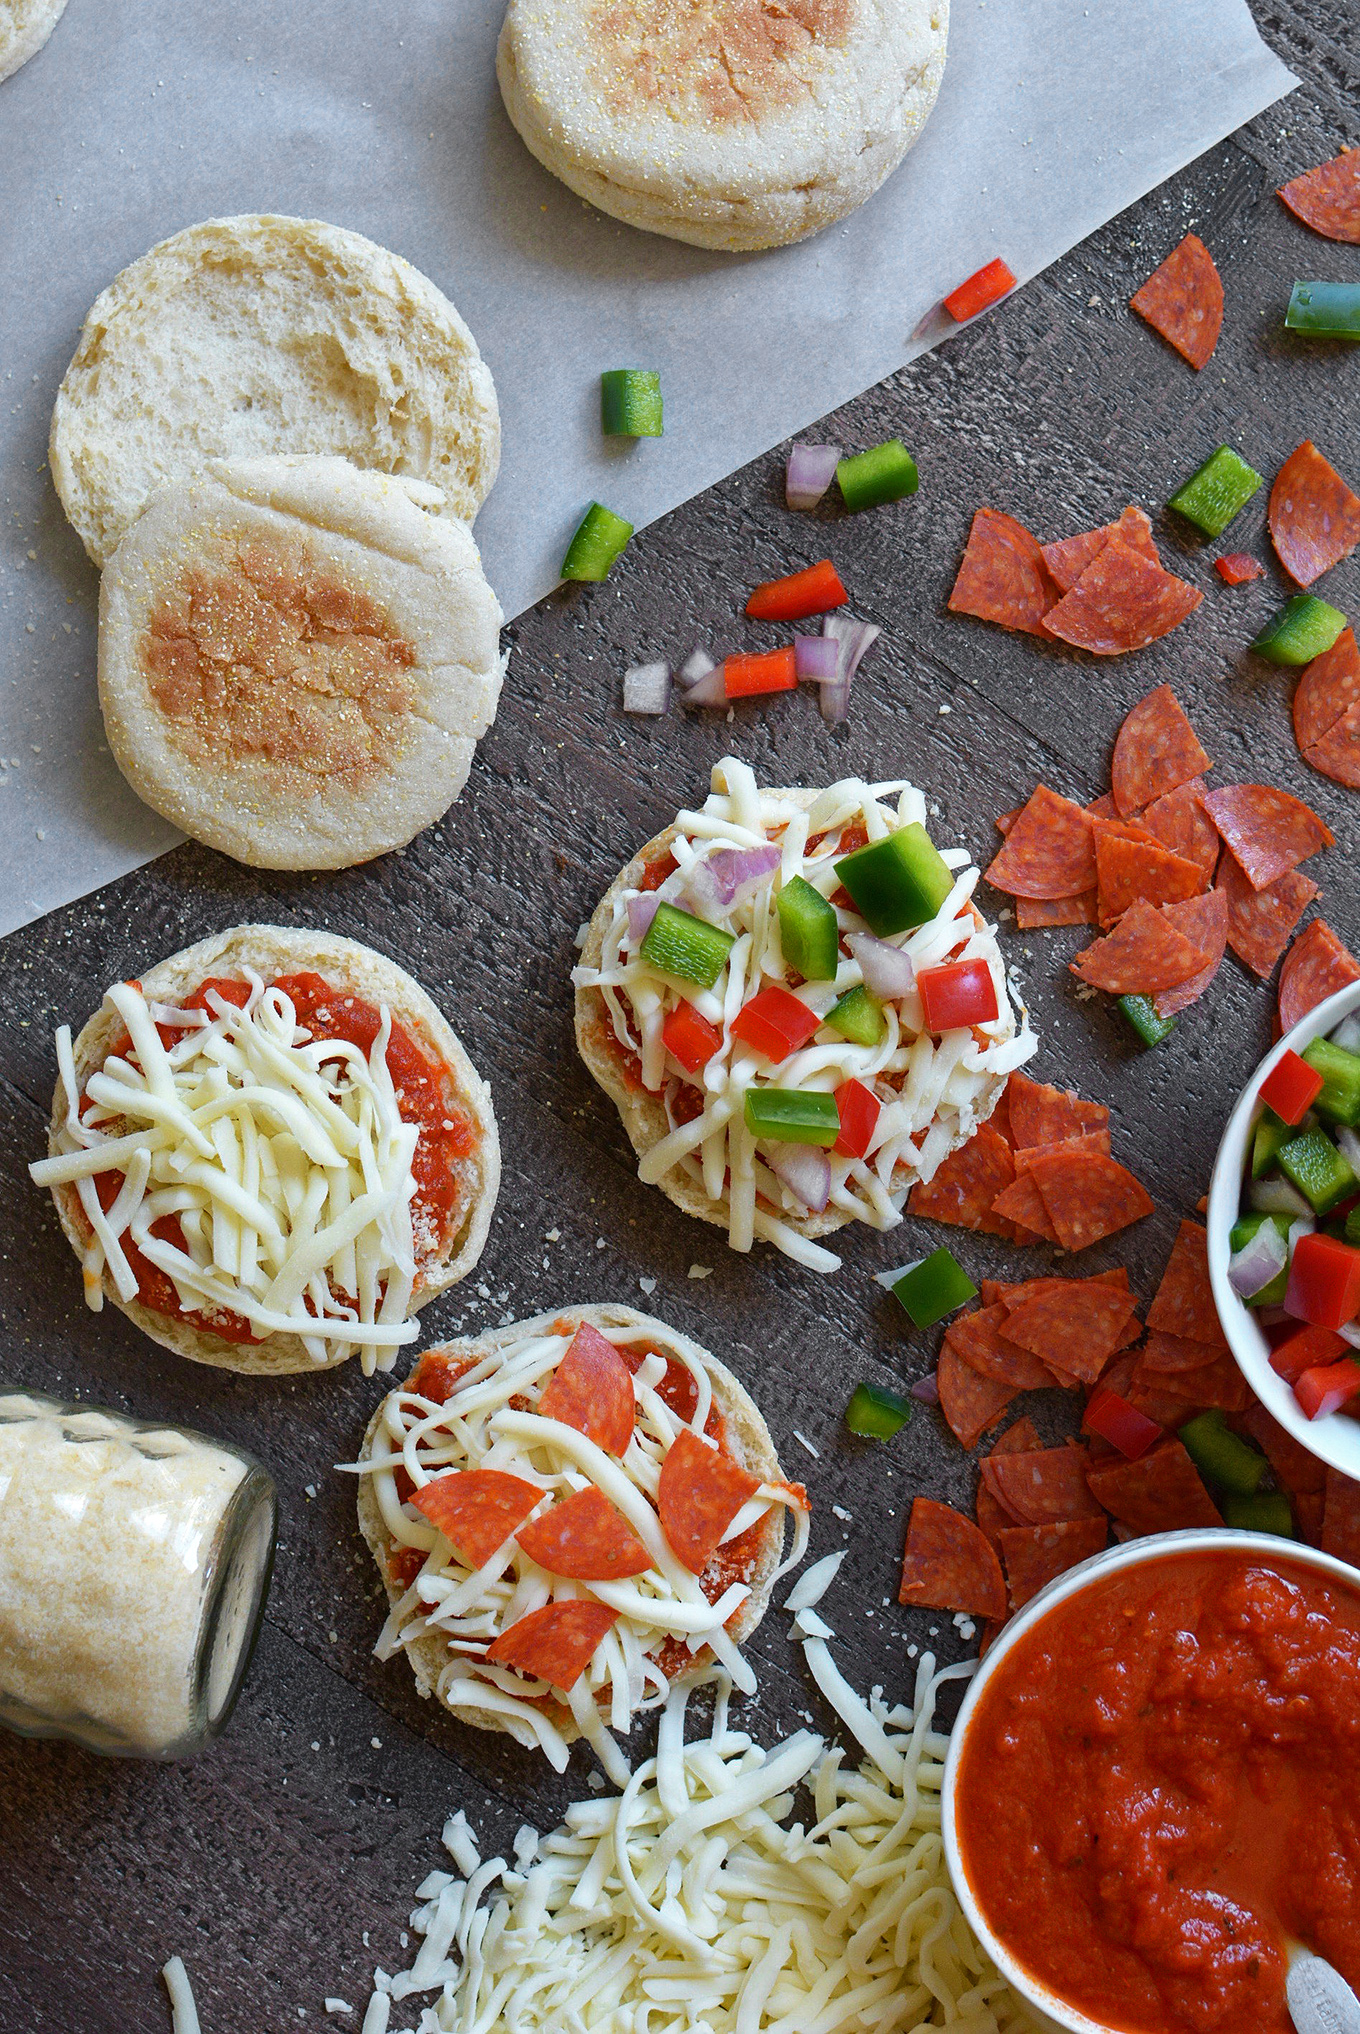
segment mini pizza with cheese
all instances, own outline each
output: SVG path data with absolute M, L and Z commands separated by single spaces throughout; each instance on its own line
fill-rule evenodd
M 628 1306 L 572 1308 L 424 1352 L 404 1385 L 389 1393 L 369 1424 L 358 1469 L 360 1526 L 383 1576 L 392 1609 L 375 1650 L 381 1659 L 406 1652 L 423 1696 L 435 1695 L 455 1716 L 541 1749 L 560 1772 L 575 1738 L 585 1736 L 613 1778 L 628 1773 L 611 1731 L 625 1736 L 638 1712 L 663 1704 L 672 1686 L 720 1663 L 743 1692 L 755 1692 L 756 1676 L 738 1648 L 759 1623 L 775 1580 L 803 1558 L 810 1514 L 805 1490 L 784 1480 L 766 1422 L 733 1373 L 689 1338 Z M 785 1518 L 793 1514 L 793 1550 L 782 1564 Z
M 366 1373 L 392 1367 L 399 1349 L 418 1338 L 415 1311 L 469 1272 L 483 1250 L 500 1180 L 499 1140 L 490 1094 L 443 1015 L 405 970 L 357 942 L 322 932 L 250 924 L 209 938 L 111 990 L 75 1040 L 64 1025 L 56 1035 L 59 1072 L 46 1159 L 29 1166 L 34 1182 L 49 1189 L 82 1268 L 87 1305 L 99 1312 L 106 1297 L 156 1341 L 194 1360 L 243 1372 L 297 1372 L 333 1366 L 358 1353 Z

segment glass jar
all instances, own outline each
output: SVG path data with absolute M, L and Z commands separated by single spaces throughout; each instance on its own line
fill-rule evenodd
M 227 1722 L 248 1666 L 269 1588 L 278 1506 L 272 1480 L 248 1454 L 200 1434 L 27 1393 L 0 1395 L 0 1722 L 25 1735 L 65 1737 L 99 1753 L 169 1759 L 191 1755 L 212 1740 Z

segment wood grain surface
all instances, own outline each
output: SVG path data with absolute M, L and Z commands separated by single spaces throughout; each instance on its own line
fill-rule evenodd
M 1100 232 L 990 317 L 828 419 L 823 435 L 857 447 L 899 433 L 919 459 L 916 499 L 874 515 L 793 517 L 783 507 L 777 450 L 638 537 L 605 586 L 561 591 L 519 622 L 502 710 L 457 808 L 403 853 L 336 877 L 263 876 L 191 846 L 14 936 L 0 948 L 0 1374 L 6 1382 L 203 1427 L 257 1452 L 281 1487 L 281 1545 L 265 1630 L 236 1719 L 213 1752 L 176 1768 L 113 1762 L 0 1734 L 0 2034 L 102 2034 L 169 2025 L 154 1971 L 174 1951 L 189 1963 L 206 2034 L 278 2034 L 305 2024 L 358 2025 L 373 1967 L 404 1968 L 406 1919 L 448 1811 L 464 1807 L 489 1853 L 586 1787 L 582 1747 L 565 1781 L 504 1738 L 475 1734 L 415 1695 L 405 1664 L 371 1658 L 384 1607 L 342 1474 L 384 1385 L 350 1367 L 312 1379 L 241 1380 L 182 1362 L 140 1337 L 116 1312 L 86 1313 L 76 1264 L 24 1166 L 43 1149 L 58 1021 L 79 1025 L 110 982 L 226 924 L 253 919 L 329 925 L 410 966 L 447 1012 L 494 1091 L 506 1160 L 498 1217 L 478 1271 L 421 1317 L 428 1340 L 581 1300 L 646 1304 L 733 1363 L 766 1412 L 790 1473 L 814 1494 L 813 1555 L 847 1543 L 851 1552 L 825 1610 L 852 1681 L 904 1689 L 910 1648 L 966 1651 L 948 1615 L 902 1611 L 893 1602 L 906 1510 L 915 1491 L 969 1505 L 976 1469 L 928 1409 L 886 1450 L 850 1438 L 840 1418 L 855 1382 L 901 1383 L 931 1369 L 938 1335 L 914 1335 L 868 1274 L 949 1240 L 974 1274 L 1040 1271 L 1048 1257 L 907 1222 L 890 1237 L 847 1230 L 843 1272 L 820 1280 L 764 1249 L 744 1259 L 639 1183 L 619 1123 L 572 1050 L 569 979 L 576 929 L 629 852 L 705 791 L 711 763 L 730 748 L 775 784 L 905 775 L 927 788 L 936 838 L 990 858 L 993 818 L 1043 779 L 1084 800 L 1106 787 L 1109 751 L 1124 710 L 1157 682 L 1171 682 L 1215 761 L 1218 781 L 1269 779 L 1315 803 L 1338 839 L 1314 864 L 1326 918 L 1360 950 L 1360 801 L 1307 770 L 1289 732 L 1290 675 L 1249 658 L 1243 647 L 1288 590 L 1267 546 L 1263 489 L 1219 545 L 1198 544 L 1158 507 L 1221 439 L 1268 475 L 1309 435 L 1354 483 L 1360 475 L 1360 350 L 1293 339 L 1280 322 L 1295 277 L 1356 277 L 1358 255 L 1310 235 L 1272 195 L 1282 179 L 1360 139 L 1360 19 L 1352 0 L 1258 6 L 1261 29 L 1304 80 L 1300 91 Z M 1043 1041 L 1035 1071 L 1112 1104 L 1115 1149 L 1155 1194 L 1157 1215 L 1082 1261 L 1088 1271 L 1122 1260 L 1147 1299 L 1181 1215 L 1194 1210 L 1231 1100 L 1269 1040 L 1274 997 L 1229 960 L 1209 996 L 1157 1052 L 1137 1053 L 1105 999 L 1079 1003 L 1066 967 L 1080 933 L 1015 935 L 1005 942 Z M 985 501 L 1016 514 L 1046 539 L 1090 526 L 1138 500 L 1152 511 L 1165 560 L 1206 589 L 1192 623 L 1143 654 L 1104 664 L 947 613 L 944 605 L 973 508 Z M 847 727 L 828 733 L 807 696 L 654 722 L 624 720 L 618 682 L 628 662 L 774 639 L 736 617 L 749 584 L 830 553 L 883 640 L 860 677 Z M 1228 304 L 1218 354 L 1197 377 L 1126 309 L 1128 295 L 1191 227 L 1211 246 Z M 830 1721 L 775 1610 L 751 1645 L 762 1688 L 744 1716 L 758 1733 Z M 1263 582 L 1229 591 L 1210 567 L 1225 547 L 1270 560 Z M 1320 589 L 1352 615 L 1360 608 L 1360 559 L 1349 560 Z M 97 589 L 71 535 L 61 566 L 91 605 Z M 1029 1406 L 1048 1436 L 1071 1426 L 1056 1391 Z M 353 2002 L 354 2020 L 325 2021 L 326 1994 Z

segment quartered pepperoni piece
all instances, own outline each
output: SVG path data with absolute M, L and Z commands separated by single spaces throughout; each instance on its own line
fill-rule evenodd
M 1104 1104 L 1087 1101 L 1072 1092 L 1035 1081 L 1019 1070 L 1010 1076 L 1007 1089 L 1013 1138 L 1017 1149 L 1060 1143 L 1091 1130 L 1108 1129 L 1109 1111 Z
M 1239 960 L 1264 980 L 1269 976 L 1288 943 L 1305 909 L 1320 893 L 1318 885 L 1295 868 L 1259 890 L 1254 890 L 1232 855 L 1224 855 L 1216 885 L 1227 904 L 1227 941 Z
M 1043 617 L 1059 596 L 1046 567 L 1040 545 L 1027 529 L 1009 516 L 985 506 L 975 512 L 963 559 L 947 605 L 952 611 L 970 614 L 1014 630 L 1044 635 Z
M 997 1534 L 997 1545 L 1005 1567 L 1010 1608 L 1017 1612 L 1053 1579 L 1105 1549 L 1109 1526 L 1103 1510 L 1096 1516 L 1038 1526 L 1002 1527 Z
M 1228 910 L 1225 892 L 1215 889 L 1180 902 L 1166 904 L 1161 908 L 1164 919 L 1208 956 L 1204 968 L 1186 981 L 1159 993 L 1155 1000 L 1156 1015 L 1163 1018 L 1175 1016 L 1199 999 L 1211 984 L 1223 960 L 1228 936 Z
M 1322 1493 L 1325 1482 L 1324 1466 L 1316 1457 L 1281 1426 L 1259 1401 L 1253 1401 L 1243 1416 L 1243 1426 L 1266 1455 L 1278 1483 L 1290 1495 Z
M 1318 815 L 1303 801 L 1272 786 L 1260 784 L 1233 784 L 1204 794 L 1203 804 L 1224 842 L 1254 889 L 1263 888 L 1322 848 L 1333 844 L 1334 835 Z
M 1285 205 L 1303 222 L 1324 237 L 1344 243 L 1360 244 L 1360 150 L 1345 150 L 1340 155 L 1290 180 L 1278 192 Z
M 658 1483 L 657 1506 L 663 1532 L 674 1554 L 695 1573 L 702 1573 L 740 1509 L 760 1487 L 759 1480 L 728 1455 L 701 1443 L 689 1428 L 681 1429 L 663 1462 Z
M 474 1363 L 476 1359 L 466 1355 L 455 1356 L 445 1350 L 434 1348 L 423 1353 L 404 1388 L 434 1403 L 445 1404 L 456 1390 L 460 1378 Z
M 1025 930 L 1077 925 L 1098 925 L 1098 892 L 1093 889 L 1072 897 L 1050 900 L 1041 900 L 1018 897 L 1014 899 L 1017 929 Z
M 1118 534 L 1155 564 L 1160 565 L 1160 560 L 1152 534 L 1152 525 L 1145 511 L 1135 506 L 1129 506 L 1116 521 L 1042 547 L 1044 561 L 1060 592 L 1067 593 L 1113 535 Z
M 1085 1448 L 1065 1446 L 1024 1452 L 1013 1452 L 985 1457 L 980 1466 L 984 1482 L 1001 1505 L 1021 1524 L 1038 1525 L 1102 1516 L 1101 1508 L 1088 1489 L 1085 1476 L 1087 1456 Z
M 1120 1343 L 1123 1331 L 1135 1308 L 1132 1295 L 1111 1285 L 1081 1280 L 1062 1280 L 1039 1291 L 1024 1291 L 1009 1304 L 1003 1332 L 1013 1341 L 1068 1378 L 1093 1384 Z
M 1120 816 L 1130 816 L 1213 767 L 1169 685 L 1162 684 L 1141 699 L 1125 717 L 1116 740 L 1112 764 L 1112 794 Z
M 1204 811 L 1201 800 L 1205 787 L 1202 779 L 1195 777 L 1153 801 L 1139 815 L 1139 824 L 1168 850 L 1198 866 L 1206 883 L 1213 879 L 1220 853 L 1221 843 L 1216 829 Z
M 1041 1240 L 1057 1244 L 1059 1239 L 1032 1173 L 1017 1173 L 1014 1181 L 993 1203 L 993 1213 L 999 1219 L 1015 1225 L 1017 1230 L 1029 1233 L 1022 1238 L 1026 1241 Z
M 1224 299 L 1221 280 L 1208 249 L 1196 235 L 1189 233 L 1130 299 L 1130 306 L 1199 372 L 1214 353 L 1221 329 Z
M 1321 1549 L 1355 1567 L 1360 1565 L 1360 1483 L 1329 1465 L 1326 1471 L 1325 1490 L 1320 1539 Z
M 1360 705 L 1353 707 L 1315 744 L 1303 752 L 1305 761 L 1317 772 L 1347 788 L 1360 788 Z
M 1208 965 L 1209 956 L 1145 901 L 1137 899 L 1129 906 L 1112 933 L 1081 951 L 1070 965 L 1071 971 L 1093 986 L 1114 995 L 1135 994 L 1154 995 L 1191 979 Z
M 1150 1383 L 1163 1392 L 1182 1399 L 1190 1412 L 1212 1408 L 1235 1412 L 1243 1412 L 1251 1401 L 1251 1393 L 1242 1374 L 1231 1355 L 1225 1351 L 1194 1369 L 1171 1373 L 1154 1373 L 1144 1362 L 1140 1363 L 1134 1375 L 1135 1387 Z
M 522 1527 L 516 1535 L 517 1543 L 528 1556 L 551 1574 L 586 1582 L 620 1580 L 639 1574 L 653 1565 L 650 1553 L 617 1509 L 594 1485 L 577 1491 Z
M 1311 441 L 1304 441 L 1285 461 L 1272 487 L 1267 514 L 1273 545 L 1284 569 L 1301 586 L 1307 586 L 1350 554 L 1360 542 L 1360 500 Z
M 909 1207 L 913 1215 L 976 1231 L 1005 1235 L 993 1215 L 993 1204 L 1014 1178 L 1014 1162 L 1009 1145 L 990 1120 L 982 1122 L 969 1140 L 945 1158 L 929 1182 L 918 1182 L 911 1191 Z
M 1040 1449 L 1042 1445 L 1038 1432 L 1028 1416 L 1022 1416 L 995 1441 L 990 1452 L 994 1455 Z
M 473 1570 L 480 1568 L 518 1529 L 545 1494 L 542 1488 L 507 1472 L 483 1469 L 446 1472 L 414 1492 L 411 1502 L 448 1541 L 464 1563 Z
M 1065 899 L 1096 887 L 1093 823 L 1081 807 L 1040 784 L 1015 819 L 999 852 L 986 871 L 986 881 L 1009 894 L 1040 899 Z
M 1199 1370 L 1204 1366 L 1208 1352 L 1206 1344 L 1183 1335 L 1156 1328 L 1148 1329 L 1145 1343 L 1139 1357 L 1139 1369 L 1154 1375 L 1168 1377 L 1179 1373 Z
M 1004 1580 L 995 1549 L 977 1526 L 953 1508 L 919 1496 L 912 1503 L 898 1602 L 989 1618 L 1005 1617 L 1007 1604 Z
M 1169 1261 L 1147 1316 L 1148 1330 L 1161 1330 L 1178 1337 L 1204 1344 L 1209 1352 L 1227 1347 L 1213 1297 L 1207 1262 L 1207 1233 L 1202 1225 L 1182 1219 Z
M 982 1376 L 965 1362 L 947 1335 L 940 1351 L 936 1374 L 941 1409 L 951 1430 L 965 1449 L 971 1449 L 987 1429 L 995 1424 L 1016 1395 L 1015 1388 Z
M 611 1455 L 623 1456 L 633 1436 L 635 1415 L 634 1390 L 630 1371 L 612 1342 L 590 1323 L 582 1323 L 541 1395 L 536 1410 L 540 1416 L 557 1420 L 580 1432 Z
M 1291 708 L 1297 745 L 1304 753 L 1324 738 L 1360 699 L 1360 652 L 1353 627 L 1347 626 L 1329 649 L 1310 662 L 1302 671 Z
M 956 1318 L 948 1330 L 946 1338 L 960 1357 L 981 1376 L 1008 1387 L 1013 1391 L 1049 1388 L 1058 1381 L 1046 1365 L 1037 1356 L 1009 1341 L 1002 1332 L 1008 1317 L 1005 1305 L 995 1304 Z
M 1203 875 L 1199 866 L 1160 846 L 1127 838 L 1122 831 L 1106 822 L 1096 822 L 1096 845 L 1099 919 L 1102 926 L 1113 925 L 1137 898 L 1155 906 L 1177 903 L 1195 896 L 1203 886 Z
M 492 1642 L 484 1657 L 569 1693 L 620 1614 L 597 1601 L 582 1599 L 552 1602 L 525 1615 Z
M 1360 977 L 1360 965 L 1325 920 L 1315 919 L 1297 938 L 1284 959 L 1279 985 L 1279 1018 L 1282 1033 L 1288 1031 L 1313 1008 Z
M 1073 1252 L 1086 1248 L 1153 1212 L 1153 1201 L 1133 1175 L 1110 1156 L 1094 1152 L 1071 1153 L 1057 1150 L 1039 1154 L 1032 1162 L 1029 1176 L 1035 1181 L 1062 1248 Z
M 1203 592 L 1153 562 L 1121 534 L 1114 534 L 1101 549 L 1073 587 L 1046 616 L 1048 633 L 1096 655 L 1121 655 L 1146 646 L 1177 628 L 1202 603 Z
M 1221 1525 L 1222 1519 L 1182 1442 L 1171 1437 L 1137 1460 L 1108 1458 L 1087 1468 L 1087 1483 L 1099 1503 L 1119 1521 L 1139 1535 Z

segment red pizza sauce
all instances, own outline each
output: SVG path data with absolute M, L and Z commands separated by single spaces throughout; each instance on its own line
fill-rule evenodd
M 1297 1938 L 1360 1985 L 1360 1592 L 1285 1558 L 1254 1559 L 1229 1550 L 1166 1556 L 1110 1574 L 1056 1606 L 1002 1658 L 967 1726 L 955 1794 L 959 1846 L 970 1886 L 992 1930 L 1037 1981 L 1102 2025 L 1139 2034 L 1287 2034 L 1285 1937 Z
M 454 1101 L 447 1072 L 394 1015 L 385 1057 L 403 1121 L 419 1125 L 420 1135 L 411 1166 L 417 1189 L 410 1208 L 419 1261 L 437 1254 L 457 1228 L 462 1191 L 456 1163 L 474 1154 L 480 1137 L 476 1125 Z M 318 1039 L 344 1039 L 368 1053 L 381 1025 L 381 1011 L 362 998 L 341 993 L 312 971 L 279 977 L 273 984 L 292 1000 L 298 1023 Z M 246 1319 L 233 1313 L 206 1313 L 181 1307 L 172 1279 L 148 1260 L 125 1233 L 123 1251 L 138 1282 L 138 1300 L 151 1310 L 187 1321 L 228 1341 L 255 1343 L 260 1340 Z M 227 1001 L 241 1008 L 249 996 L 247 982 L 216 978 L 204 982 L 180 1007 L 208 1010 L 208 990 L 215 990 Z M 177 1216 L 167 1216 L 154 1223 L 150 1233 L 182 1250 L 186 1242 Z M 110 1208 L 122 1184 L 122 1173 L 98 1174 L 95 1185 L 102 1208 Z M 109 1058 L 126 1053 L 130 1044 L 125 1034 L 110 1047 Z M 184 1034 L 163 1028 L 160 1035 L 167 1049 Z

